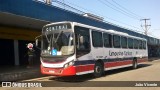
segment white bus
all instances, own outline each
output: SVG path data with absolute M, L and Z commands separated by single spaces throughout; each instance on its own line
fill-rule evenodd
M 81 75 L 84 74 L 92 73 L 97 77 L 101 76 L 107 70 L 115 69 L 120 68 L 132 66 L 133 68 L 137 68 L 139 64 L 148 60 L 147 42 L 146 39 L 133 36 L 126 34 L 127 33 L 118 32 L 114 30 L 107 30 L 75 22 L 63 21 L 65 22 L 58 22 L 45 25 L 42 30 L 41 41 L 41 55 L 40 59 L 41 63 L 41 73 L 44 74 L 59 76 Z M 38 41 L 37 38 L 36 41 Z

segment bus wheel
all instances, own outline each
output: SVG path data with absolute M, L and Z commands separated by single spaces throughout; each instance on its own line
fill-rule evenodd
M 94 71 L 94 75 L 95 77 L 99 77 L 103 75 L 104 71 L 104 68 L 102 64 L 98 62 L 95 64 Z
M 136 69 L 138 67 L 137 60 L 135 59 L 133 59 L 133 67 L 132 65 L 133 69 Z

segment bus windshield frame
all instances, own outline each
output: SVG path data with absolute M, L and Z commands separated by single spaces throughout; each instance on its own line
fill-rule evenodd
M 71 27 L 71 24 L 67 23 L 63 23 L 65 24 L 53 24 L 43 27 L 42 31 L 41 46 L 41 57 L 63 57 L 73 55 L 75 52 L 75 46 L 74 35 L 73 31 Z

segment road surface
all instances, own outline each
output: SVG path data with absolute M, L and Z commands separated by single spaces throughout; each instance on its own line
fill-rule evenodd
M 26 87 L 24 88 L 0 88 L 0 89 L 5 90 L 44 90 L 108 90 L 106 89 L 111 90 L 160 90 L 160 87 L 152 86 L 154 87 L 147 87 L 143 84 L 146 83 L 149 83 L 147 84 L 153 85 L 157 84 L 159 86 L 160 83 L 156 81 L 160 81 L 160 60 L 154 60 L 156 61 L 149 62 L 143 63 L 145 64 L 140 65 L 138 69 L 125 68 L 121 69 L 106 71 L 106 74 L 103 76 L 99 78 L 95 78 L 90 74 L 78 76 L 66 77 L 58 77 L 50 76 L 26 80 L 22 81 L 24 82 L 29 82 L 27 81 L 35 82 L 39 83 L 42 82 L 42 86 L 44 86 L 47 84 L 43 84 L 46 80 L 48 85 L 52 87 L 45 87 L 39 88 L 41 87 L 35 88 Z M 121 87 L 112 87 L 106 86 L 104 85 L 109 85 L 112 84 L 111 86 L 121 86 Z M 141 87 L 135 87 L 136 84 L 140 85 L 142 84 L 144 85 Z M 127 85 L 131 83 L 134 84 L 132 87 L 127 86 Z M 126 87 L 122 87 L 123 86 L 125 86 L 126 84 Z M 153 81 L 151 82 L 148 81 Z M 114 81 L 116 82 L 113 82 Z M 141 82 L 142 81 L 144 82 Z M 106 84 L 107 83 L 109 84 Z

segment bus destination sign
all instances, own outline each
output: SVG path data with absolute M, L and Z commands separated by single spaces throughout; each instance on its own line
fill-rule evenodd
M 44 27 L 44 31 L 48 31 L 46 32 L 51 31 L 60 30 L 64 30 L 71 29 L 71 25 L 68 23 L 64 23 L 66 24 L 60 24 L 52 25 Z

